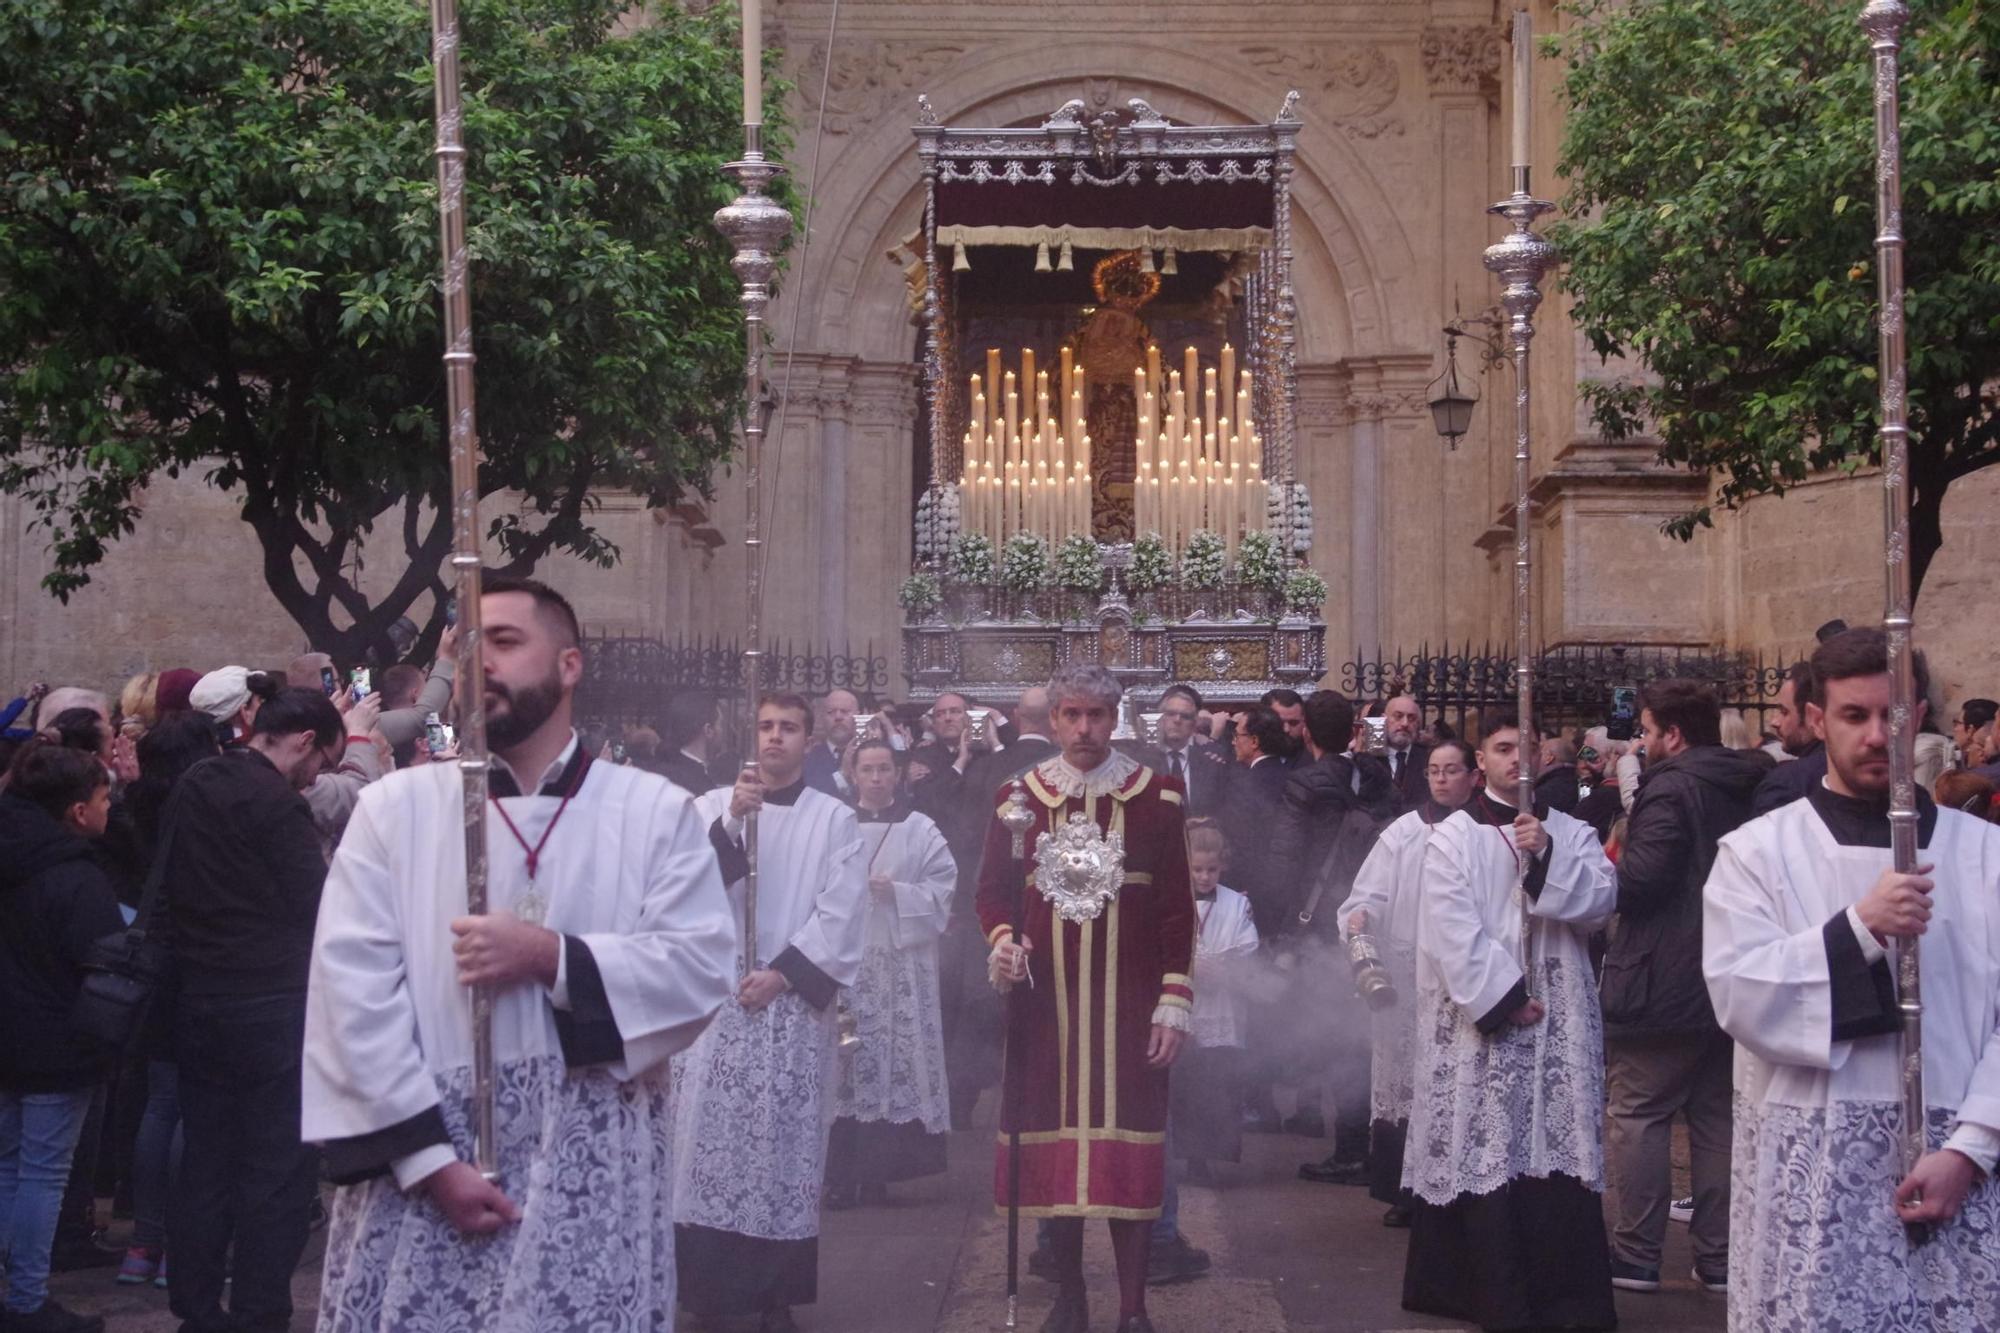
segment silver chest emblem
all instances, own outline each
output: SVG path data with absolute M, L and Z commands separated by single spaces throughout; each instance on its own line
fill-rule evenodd
M 1104 834 L 1093 820 L 1074 812 L 1056 831 L 1040 834 L 1036 850 L 1037 888 L 1059 917 L 1078 924 L 1097 918 L 1119 891 L 1125 877 L 1122 833 Z

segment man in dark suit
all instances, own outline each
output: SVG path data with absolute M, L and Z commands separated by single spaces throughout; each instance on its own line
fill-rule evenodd
M 1199 716 L 1204 704 L 1194 687 L 1178 683 L 1169 686 L 1161 695 L 1158 725 L 1158 759 L 1149 761 L 1157 770 L 1184 782 L 1187 818 L 1216 817 L 1225 803 L 1225 789 L 1231 775 L 1219 747 L 1196 743 Z
M 1802 798 L 1822 783 L 1827 774 L 1827 758 L 1823 744 L 1813 735 L 1804 715 L 1807 705 L 1815 702 L 1815 687 L 1809 661 L 1796 662 L 1779 691 L 1775 730 L 1786 752 L 1794 756 L 1793 761 L 1778 764 L 1757 786 L 1751 803 L 1752 818 L 1768 813 Z
M 845 689 L 835 689 L 822 698 L 819 708 L 818 739 L 807 751 L 802 772 L 807 786 L 842 800 L 847 796 L 847 780 L 841 769 L 846 748 L 853 739 L 859 703 L 855 695 Z
M 1414 809 L 1430 798 L 1426 771 L 1430 746 L 1419 738 L 1421 711 L 1417 701 L 1409 694 L 1399 694 L 1388 701 L 1384 710 L 1386 753 L 1382 756 L 1389 766 L 1392 785 L 1396 788 L 1399 813 Z
M 1248 896 L 1259 935 L 1274 940 L 1294 910 L 1292 886 L 1272 873 L 1267 853 L 1271 833 L 1283 804 L 1288 771 L 1283 758 L 1292 748 L 1282 720 L 1274 710 L 1259 704 L 1239 719 L 1233 741 L 1237 764 L 1224 787 L 1217 816 L 1230 849 L 1229 886 Z
M 717 706 L 712 696 L 695 692 L 683 692 L 672 697 L 666 711 L 663 749 L 647 767 L 694 795 L 700 795 L 715 785 L 708 772 L 708 759 L 718 736 Z

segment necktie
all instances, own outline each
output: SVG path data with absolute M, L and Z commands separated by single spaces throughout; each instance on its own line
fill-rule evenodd
M 1173 751 L 1169 753 L 1169 774 L 1177 779 L 1183 779 L 1184 775 L 1182 755 L 1180 751 Z
M 1392 751 L 1391 757 L 1392 771 L 1392 780 L 1399 785 L 1404 758 L 1404 751 Z

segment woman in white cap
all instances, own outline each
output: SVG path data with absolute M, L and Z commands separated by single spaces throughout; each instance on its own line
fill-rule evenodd
M 197 680 L 189 696 L 190 707 L 214 718 L 225 745 L 239 744 L 249 736 L 258 710 L 265 701 L 274 697 L 283 683 L 281 679 L 232 664 L 212 671 Z

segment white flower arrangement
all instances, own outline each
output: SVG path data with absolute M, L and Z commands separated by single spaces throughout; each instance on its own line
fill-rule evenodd
M 1286 560 L 1277 540 L 1267 531 L 1250 531 L 1241 538 L 1238 545 L 1236 572 L 1240 583 L 1271 592 L 1283 590 L 1286 574 Z
M 981 533 L 960 533 L 950 544 L 947 559 L 948 574 L 955 582 L 972 585 L 986 585 L 993 581 L 995 569 L 995 554 L 992 542 Z
M 926 489 L 918 499 L 915 520 L 915 549 L 918 560 L 925 564 L 935 564 L 947 558 L 960 527 L 960 498 L 958 486 L 950 484 L 937 484 Z
M 898 596 L 900 604 L 913 615 L 922 616 L 934 611 L 943 604 L 943 586 L 936 575 L 926 572 L 917 572 L 909 576 L 901 585 Z
M 1067 537 L 1056 550 L 1054 561 L 1055 582 L 1064 589 L 1080 592 L 1094 592 L 1102 587 L 1105 579 L 1105 562 L 1103 550 L 1092 537 L 1079 533 Z
M 1044 539 L 1037 534 L 1023 530 L 1011 534 L 1004 544 L 1001 555 L 999 580 L 1003 587 L 1015 592 L 1026 592 L 1042 587 L 1048 582 L 1051 570 L 1049 548 Z
M 1291 573 L 1284 585 L 1285 599 L 1288 610 L 1303 615 L 1315 615 L 1324 604 L 1328 595 L 1328 587 L 1323 577 L 1311 569 L 1299 569 Z
M 1213 589 L 1221 587 L 1224 581 L 1227 555 L 1226 544 L 1219 535 L 1203 528 L 1190 537 L 1184 549 L 1181 564 L 1181 580 L 1187 587 L 1199 589 Z
M 1126 583 L 1135 593 L 1158 589 L 1172 580 L 1174 569 L 1173 558 L 1160 534 L 1156 532 L 1147 532 L 1133 543 L 1131 564 L 1126 577 Z

